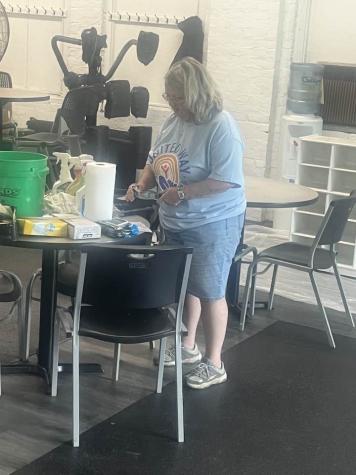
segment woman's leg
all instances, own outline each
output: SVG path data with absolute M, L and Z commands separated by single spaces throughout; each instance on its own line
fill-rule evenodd
M 183 320 L 188 331 L 188 335 L 183 338 L 183 346 L 188 349 L 193 349 L 195 345 L 196 332 L 200 317 L 201 311 L 201 307 L 200 300 L 196 297 L 188 293 L 185 300 Z
M 211 361 L 213 365 L 220 368 L 221 366 L 221 353 L 223 344 L 225 337 L 228 318 L 228 307 L 225 298 L 217 300 L 201 300 L 201 312 L 205 338 L 206 347 L 205 356 Z

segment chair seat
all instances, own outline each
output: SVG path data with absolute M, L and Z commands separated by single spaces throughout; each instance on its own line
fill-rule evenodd
M 175 327 L 173 322 L 170 318 L 167 310 L 158 309 L 130 310 L 124 313 L 121 310 L 119 314 L 112 310 L 99 309 L 92 306 L 83 306 L 81 311 L 79 335 L 115 343 L 139 343 L 157 340 L 175 334 Z
M 64 295 L 71 297 L 75 297 L 76 289 L 78 275 L 79 263 L 77 259 L 73 262 L 65 262 L 58 265 L 57 286 L 57 291 Z
M 292 242 L 286 242 L 263 250 L 259 255 L 259 260 L 265 258 L 276 259 L 303 266 L 308 267 L 308 262 L 310 254 L 310 246 L 300 244 Z M 329 269 L 332 265 L 332 258 L 328 249 L 317 248 L 314 257 L 314 269 Z
M 13 302 L 18 300 L 21 296 L 22 290 L 17 280 L 10 274 L 1 270 L 0 275 L 0 302 Z
M 37 133 L 31 134 L 24 137 L 25 140 L 37 141 L 38 142 L 45 143 L 51 145 L 53 145 L 61 142 L 60 138 L 57 133 L 49 132 L 39 132 Z

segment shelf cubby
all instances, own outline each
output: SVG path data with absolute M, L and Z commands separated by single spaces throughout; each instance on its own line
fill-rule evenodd
M 301 143 L 301 156 L 302 158 L 300 162 L 302 164 L 310 164 L 328 167 L 330 166 L 331 158 L 331 151 L 332 145 L 327 143 L 319 144 L 305 141 Z
M 356 147 L 339 145 L 334 147 L 334 159 L 332 164 L 333 168 L 342 169 L 352 170 L 356 171 Z
M 356 222 L 350 221 L 347 224 L 342 237 L 342 241 L 346 243 L 349 243 L 353 245 L 356 245 Z
M 313 188 L 322 189 L 326 189 L 329 181 L 329 169 L 325 168 L 309 166 L 305 166 L 304 164 L 300 164 L 298 172 L 298 182 L 302 183 L 306 186 Z
M 337 256 L 336 260 L 338 264 L 349 267 L 355 267 L 355 247 L 352 245 L 345 243 L 340 243 L 336 245 L 336 248 Z
M 321 223 L 323 216 L 314 214 L 309 214 L 297 211 L 294 215 L 293 219 L 294 223 L 294 227 L 293 232 L 300 234 L 309 235 L 316 235 Z
M 356 189 L 356 171 L 343 169 L 332 169 L 330 172 L 330 179 L 329 190 L 332 192 L 338 192 L 345 193 L 349 194 L 352 190 Z

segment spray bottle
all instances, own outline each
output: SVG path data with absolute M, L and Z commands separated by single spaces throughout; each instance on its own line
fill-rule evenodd
M 85 167 L 88 162 L 93 161 L 93 156 L 86 154 L 82 154 L 78 157 L 71 157 L 70 164 L 74 167 L 73 171 L 75 176 L 74 181 L 66 188 L 66 193 L 76 196 L 78 190 L 82 188 L 85 184 L 85 180 L 84 176 L 85 172 Z
M 57 157 L 57 162 L 55 163 L 61 162 L 59 179 L 55 182 L 52 188 L 52 193 L 65 192 L 67 188 L 73 181 L 70 171 L 72 157 L 67 153 L 58 152 L 54 152 L 53 155 Z
M 72 187 L 71 193 L 75 195 L 76 206 L 80 214 L 84 215 L 85 201 L 85 189 L 86 191 L 85 178 L 86 164 L 94 160 L 93 156 L 83 154 L 78 157 L 80 161 L 81 167 L 81 174 L 80 179 L 77 183 L 75 187 L 73 182 L 74 192 Z

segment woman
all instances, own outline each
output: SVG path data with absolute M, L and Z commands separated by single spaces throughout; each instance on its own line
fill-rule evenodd
M 189 333 L 183 340 L 182 357 L 183 363 L 201 362 L 186 375 L 186 384 L 192 388 L 201 389 L 226 381 L 227 375 L 220 357 L 226 331 L 228 312 L 225 294 L 229 271 L 240 237 L 244 221 L 245 202 L 242 160 L 243 144 L 233 118 L 223 110 L 221 96 L 213 80 L 204 66 L 192 58 L 185 58 L 172 66 L 165 77 L 165 97 L 174 113 L 164 122 L 154 146 L 149 154 L 145 168 L 138 182 L 130 186 L 127 195 L 127 200 L 132 201 L 136 191 L 142 192 L 157 185 L 160 195 L 160 223 L 164 230 L 167 244 L 190 246 L 194 248 L 184 312 L 184 321 Z M 203 360 L 195 341 L 196 331 L 200 317 L 203 324 L 206 348 Z M 173 347 L 166 350 L 165 365 L 172 367 L 175 363 L 175 353 Z

